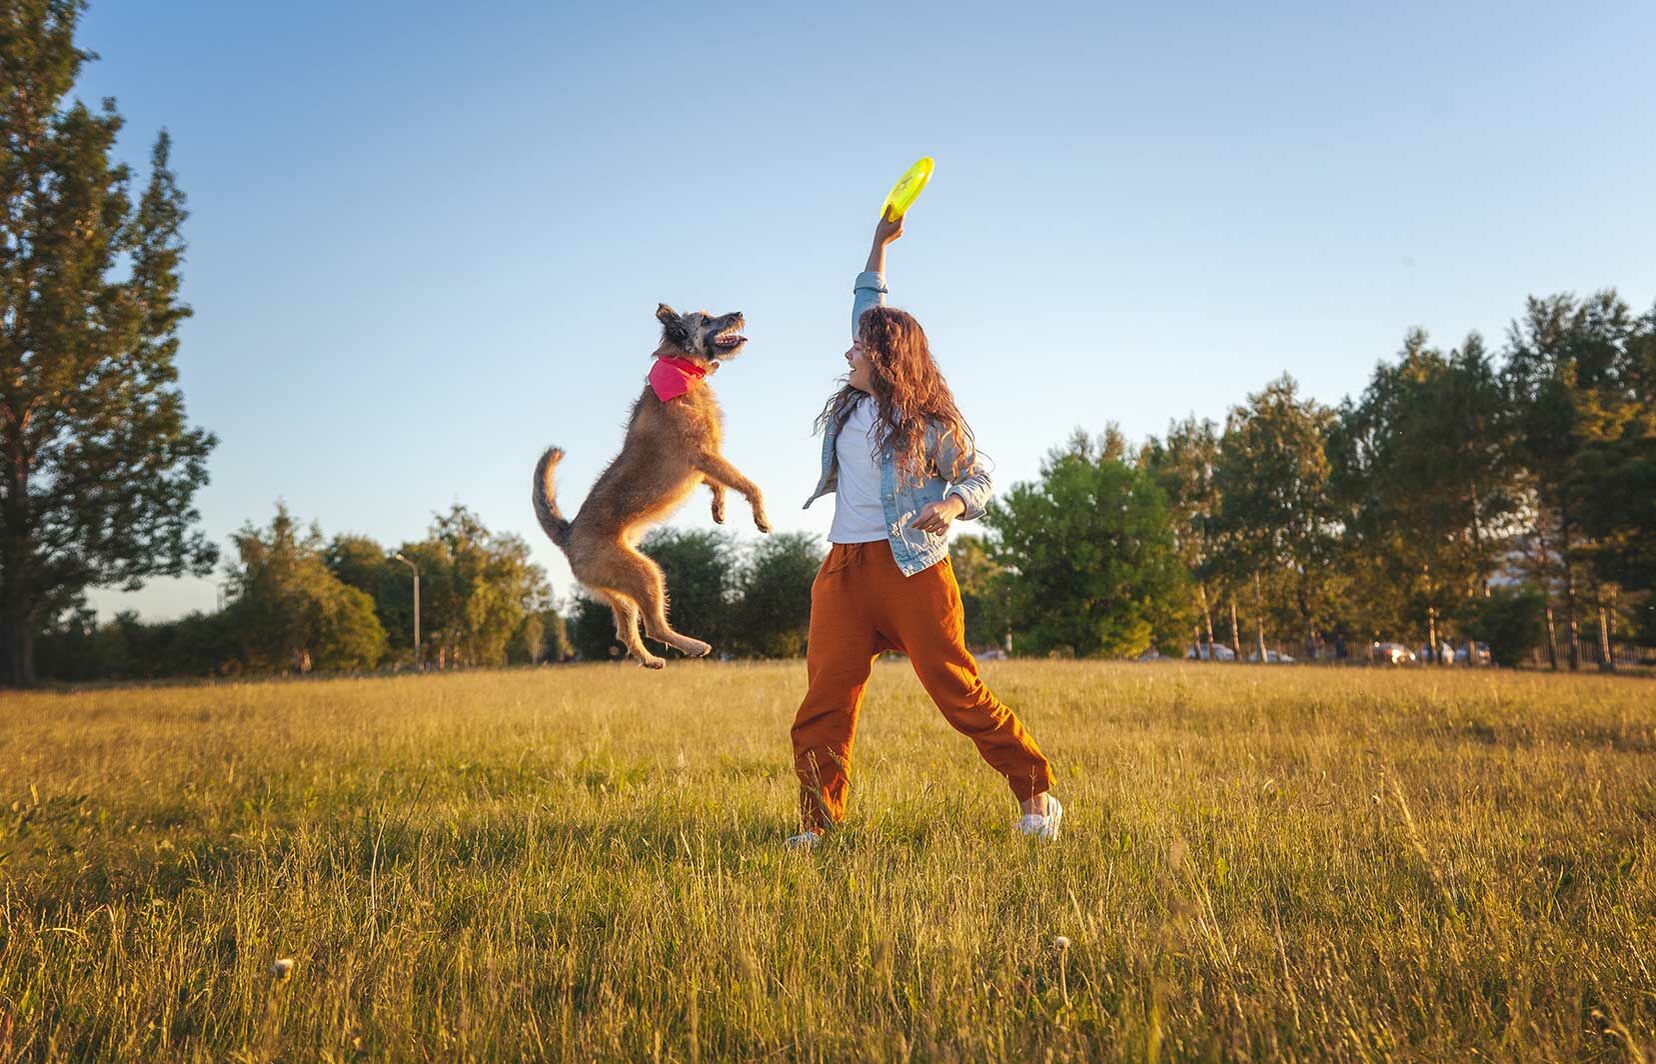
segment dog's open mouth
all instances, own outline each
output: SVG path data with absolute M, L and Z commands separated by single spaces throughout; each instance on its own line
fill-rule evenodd
M 714 336 L 711 342 L 714 349 L 722 353 L 735 351 L 747 342 L 747 338 L 737 329 L 729 329 Z

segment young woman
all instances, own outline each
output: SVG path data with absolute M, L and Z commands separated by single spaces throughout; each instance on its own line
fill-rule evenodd
M 983 758 L 1004 777 L 1023 811 L 1018 831 L 1048 840 L 1057 838 L 1063 809 L 1052 795 L 1049 763 L 1016 716 L 985 687 L 965 642 L 962 607 L 945 537 L 953 520 L 980 518 L 991 491 L 990 477 L 977 458 L 972 436 L 929 350 L 924 332 L 913 316 L 885 305 L 885 248 L 902 234 L 902 222 L 881 219 L 865 270 L 856 280 L 847 384 L 826 403 L 817 423 L 824 433 L 821 481 L 806 506 L 828 492 L 836 493 L 829 553 L 813 585 L 808 651 L 808 690 L 792 727 L 792 741 L 801 790 L 802 831 L 788 839 L 789 846 L 808 847 L 844 816 L 854 731 L 874 657 L 887 650 L 906 653 L 922 683 L 950 724 L 973 740 Z

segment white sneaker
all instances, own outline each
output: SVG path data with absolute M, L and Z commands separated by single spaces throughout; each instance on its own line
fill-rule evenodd
M 1048 793 L 1046 801 L 1048 812 L 1044 814 L 1023 814 L 1015 829 L 1022 835 L 1039 838 L 1044 841 L 1052 841 L 1058 838 L 1064 810 L 1062 804 L 1053 796 Z
M 808 850 L 813 849 L 820 839 L 820 832 L 808 830 L 789 837 L 783 842 L 786 848 L 794 850 Z

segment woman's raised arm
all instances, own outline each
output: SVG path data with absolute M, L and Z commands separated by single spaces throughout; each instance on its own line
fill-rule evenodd
M 869 257 L 865 266 L 866 271 L 884 274 L 886 267 L 886 247 L 903 235 L 903 221 L 900 217 L 894 220 L 889 220 L 882 215 L 881 221 L 877 224 Z
M 888 289 L 885 282 L 886 250 L 887 246 L 902 235 L 902 219 L 887 220 L 883 215 L 875 231 L 873 241 L 864 272 L 859 275 L 854 286 L 854 299 L 852 321 L 852 339 L 856 338 L 863 313 L 874 306 L 883 306 Z

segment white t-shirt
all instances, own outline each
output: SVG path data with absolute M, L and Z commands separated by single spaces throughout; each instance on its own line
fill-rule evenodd
M 828 539 L 831 544 L 851 544 L 887 540 L 885 512 L 880 494 L 881 476 L 875 432 L 877 405 L 873 398 L 865 395 L 855 403 L 836 440 L 837 478 L 834 515 Z

